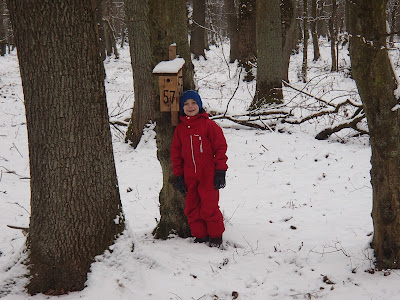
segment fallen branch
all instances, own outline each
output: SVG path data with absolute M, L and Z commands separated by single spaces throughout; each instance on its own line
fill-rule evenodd
M 351 128 L 357 131 L 361 134 L 368 134 L 368 132 L 359 128 L 356 126 L 359 122 L 365 118 L 365 117 L 364 113 L 358 117 L 348 121 L 349 122 L 344 122 L 336 126 L 329 128 L 324 129 L 324 130 L 317 134 L 315 138 L 319 140 L 323 140 L 328 138 L 331 135 L 343 129 L 347 128 Z
M 301 119 L 294 120 L 292 119 L 286 119 L 282 121 L 283 123 L 296 124 L 301 124 L 312 119 L 331 114 L 338 113 L 339 109 L 344 106 L 349 104 L 358 108 L 356 112 L 353 116 L 353 117 L 359 113 L 360 113 L 362 109 L 362 105 L 359 105 L 353 102 L 349 99 L 346 99 L 346 101 L 340 103 L 335 106 L 332 107 L 334 107 L 333 111 L 332 109 L 324 109 L 314 114 L 309 115 Z
M 0 166 L 0 168 L 2 168 L 7 172 L 5 173 L 13 174 L 19 177 L 21 178 L 19 179 L 30 179 L 30 177 L 23 176 L 18 174 L 14 171 L 12 171 L 3 166 Z
M 15 229 L 22 230 L 23 235 L 26 236 L 28 234 L 29 230 L 29 228 L 27 227 L 20 227 L 18 226 L 8 225 L 6 226 L 12 229 Z

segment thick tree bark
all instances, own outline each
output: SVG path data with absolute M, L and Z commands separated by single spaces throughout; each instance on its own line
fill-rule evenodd
M 258 108 L 266 104 L 273 103 L 281 103 L 283 98 L 282 91 L 283 67 L 282 44 L 282 33 L 281 14 L 280 3 L 275 0 L 267 0 L 265 1 L 257 1 L 257 72 L 256 93 L 250 106 L 250 110 Z
M 151 30 L 151 46 L 153 50 L 153 55 L 156 62 L 169 59 L 168 50 L 171 43 L 177 43 L 177 54 L 185 59 L 185 65 L 183 69 L 183 80 L 184 90 L 190 89 L 194 89 L 193 72 L 193 66 L 189 48 L 186 9 L 186 0 L 170 0 L 164 1 L 154 0 L 150 0 Z M 161 218 L 153 233 L 156 238 L 167 239 L 170 233 L 174 233 L 181 237 L 186 237 L 190 235 L 190 230 L 186 218 L 183 211 L 184 205 L 184 197 L 175 189 L 173 184 L 175 179 L 172 174 L 172 167 L 170 157 L 170 150 L 174 131 L 174 127 L 171 126 L 171 120 L 170 113 L 163 113 L 158 114 L 156 128 L 157 156 L 160 162 L 163 173 L 163 186 L 159 196 Z M 157 100 L 159 96 L 158 86 L 155 87 Z
M 251 64 L 255 64 L 257 55 L 256 38 L 256 0 L 240 0 L 239 9 L 238 27 L 239 51 L 239 65 L 244 68 L 247 74 L 244 79 L 246 81 L 252 81 L 254 77 Z
M 230 63 L 236 62 L 234 61 L 238 59 L 239 59 L 239 51 L 238 28 L 238 21 L 237 10 L 235 6 L 235 1 L 233 0 L 224 0 L 224 4 L 226 9 L 228 28 L 228 34 L 230 41 Z
M 312 16 L 312 20 L 310 24 L 311 30 L 312 39 L 313 43 L 313 51 L 314 55 L 313 60 L 316 61 L 320 58 L 319 42 L 316 23 L 317 23 L 317 1 L 319 0 L 312 0 L 312 7 L 311 12 Z
M 206 15 L 206 0 L 193 0 L 193 16 L 192 14 L 193 21 L 191 33 L 190 44 L 190 49 L 193 54 L 195 59 L 199 59 L 201 56 L 205 58 L 206 39 L 205 25 L 206 21 L 205 19 Z
M 372 215 L 374 228 L 373 247 L 375 252 L 376 264 L 378 268 L 386 269 L 399 268 L 400 254 L 400 124 L 400 110 L 393 109 L 399 102 L 394 93 L 398 85 L 388 55 L 386 44 L 386 0 L 362 0 L 356 2 L 352 1 L 347 3 L 347 23 L 350 35 L 350 52 L 353 76 L 356 81 L 359 93 L 363 102 L 369 128 L 372 153 L 371 164 L 372 164 L 371 177 L 373 192 L 373 204 Z
M 156 91 L 157 87 L 157 78 L 152 75 L 152 69 L 158 62 L 152 57 L 156 55 L 158 49 L 154 49 L 154 53 L 151 45 L 150 24 L 149 5 L 148 0 L 126 0 L 125 3 L 126 18 L 129 35 L 129 39 L 131 62 L 134 80 L 134 94 L 135 100 L 132 114 L 126 135 L 125 141 L 130 143 L 135 149 L 139 143 L 143 132 L 144 126 L 150 121 L 155 121 L 159 108 L 159 104 Z
M 95 22 L 95 15 L 90 1 L 35 1 L 9 0 L 8 5 L 15 34 L 25 102 L 29 148 L 31 183 L 31 213 L 28 240 L 31 278 L 28 288 L 28 293 L 62 294 L 84 288 L 88 272 L 95 256 L 101 254 L 113 243 L 115 238 L 124 228 L 124 223 L 114 162 L 104 84 L 102 62 L 99 56 L 99 44 Z

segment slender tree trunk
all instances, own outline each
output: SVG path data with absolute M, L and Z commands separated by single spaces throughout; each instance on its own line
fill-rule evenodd
M 4 56 L 6 54 L 7 50 L 7 35 L 6 30 L 4 26 L 3 13 L 4 15 L 5 5 L 2 0 L 0 0 L 0 56 Z
M 129 42 L 132 68 L 134 80 L 134 92 L 135 100 L 132 114 L 126 135 L 125 141 L 130 143 L 135 149 L 139 143 L 143 132 L 144 126 L 150 121 L 155 121 L 159 108 L 159 104 L 155 90 L 157 87 L 157 78 L 152 74 L 152 70 L 156 63 L 153 57 L 153 50 L 151 45 L 149 5 L 148 0 L 125 0 L 125 4 L 126 18 L 129 35 Z
M 337 30 L 336 26 L 337 26 L 336 20 L 337 14 L 337 5 L 336 0 L 332 0 L 332 12 L 331 16 L 329 20 L 329 30 L 331 46 L 331 60 L 332 64 L 331 71 L 335 72 L 338 70 L 337 59 L 336 60 L 337 55 L 336 50 L 337 34 Z
M 244 68 L 247 74 L 244 79 L 246 81 L 251 81 L 255 78 L 252 72 L 252 66 L 256 61 L 257 54 L 256 39 L 256 0 L 240 0 L 239 10 L 238 27 L 239 49 L 239 65 Z
M 396 27 L 397 19 L 397 12 L 399 5 L 399 0 L 395 0 L 393 3 L 393 5 L 390 11 L 391 20 L 390 25 L 390 31 L 391 33 L 389 43 L 390 41 L 390 46 L 393 47 L 394 45 L 394 38 L 395 34 L 393 33 L 396 31 L 397 25 Z
M 24 93 L 28 135 L 31 184 L 31 212 L 28 241 L 31 279 L 27 289 L 29 293 L 61 294 L 84 289 L 87 275 L 95 256 L 101 254 L 113 243 L 115 238 L 124 228 L 124 223 L 114 162 L 104 83 L 104 72 L 99 54 L 99 45 L 95 21 L 96 17 L 90 1 L 31 1 L 9 0 L 8 4 L 18 49 L 18 57 Z
M 290 61 L 290 57 L 294 50 L 297 42 L 296 33 L 297 28 L 295 19 L 296 17 L 296 6 L 294 0 L 283 0 L 281 3 L 281 8 L 282 30 L 282 42 L 283 76 L 282 80 L 289 81 L 288 76 L 289 65 Z
M 280 3 L 275 0 L 268 0 L 264 1 L 257 1 L 257 72 L 256 93 L 249 110 L 259 108 L 266 104 L 282 102 L 283 97 L 282 92 L 283 67 L 282 50 L 282 33 L 281 12 Z
M 400 109 L 396 109 L 399 102 L 394 92 L 398 85 L 390 62 L 386 45 L 386 0 L 362 0 L 356 2 L 351 0 L 347 4 L 347 22 L 350 35 L 350 52 L 352 67 L 352 73 L 357 85 L 364 107 L 369 128 L 372 153 L 371 163 L 372 167 L 371 174 L 371 180 L 373 191 L 373 203 L 372 216 L 374 228 L 374 233 L 372 245 L 375 252 L 376 264 L 379 269 L 398 269 L 400 258 L 400 128 Z
M 316 24 L 318 16 L 317 15 L 317 4 L 318 0 L 312 0 L 312 10 L 311 8 L 312 14 L 312 21 L 310 25 L 311 25 L 311 30 L 313 45 L 313 50 L 314 55 L 313 60 L 316 61 L 320 58 L 319 41 L 318 37 L 317 28 Z
M 170 43 L 177 43 L 177 54 L 185 59 L 186 64 L 183 70 L 183 78 L 184 90 L 190 89 L 194 89 L 193 71 L 188 40 L 188 35 L 186 9 L 186 0 L 168 0 L 164 1 L 154 0 L 150 0 L 151 32 L 153 53 L 157 63 L 160 61 L 169 59 L 168 50 Z M 153 233 L 156 238 L 166 239 L 172 232 L 181 237 L 187 237 L 191 234 L 184 211 L 184 197 L 174 187 L 175 178 L 172 174 L 172 167 L 170 157 L 170 149 L 175 128 L 171 124 L 171 118 L 170 113 L 158 113 L 156 129 L 157 155 L 161 165 L 163 174 L 163 186 L 159 196 L 161 218 Z M 157 100 L 159 96 L 158 86 L 157 88 Z
M 226 9 L 228 26 L 228 33 L 230 41 L 230 63 L 232 63 L 236 60 L 239 59 L 239 55 L 238 24 L 238 20 L 237 11 L 234 0 L 224 0 L 224 4 Z
M 193 0 L 193 16 L 192 14 L 193 20 L 192 29 L 191 33 L 190 46 L 191 53 L 193 53 L 195 59 L 199 59 L 201 56 L 205 58 L 206 39 L 205 25 L 206 23 L 205 17 L 206 17 L 206 0 Z
M 307 17 L 308 19 L 308 7 L 307 0 L 303 0 L 303 52 L 302 73 L 302 79 L 304 83 L 307 82 L 307 78 L 308 60 L 308 45 L 309 35 L 308 26 L 308 22 Z

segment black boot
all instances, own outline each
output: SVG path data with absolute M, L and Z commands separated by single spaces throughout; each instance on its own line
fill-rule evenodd
M 194 241 L 194 243 L 204 243 L 209 241 L 209 237 L 208 236 L 204 238 L 198 238 L 196 237 Z
M 209 246 L 211 247 L 215 247 L 220 248 L 222 244 L 222 236 L 220 237 L 214 238 L 210 238 L 209 241 Z

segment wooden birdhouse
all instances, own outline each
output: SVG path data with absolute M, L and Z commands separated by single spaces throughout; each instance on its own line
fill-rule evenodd
M 180 96 L 183 92 L 183 79 L 182 70 L 185 63 L 185 59 L 176 57 L 176 44 L 172 44 L 169 48 L 169 61 L 162 61 L 155 66 L 153 70 L 153 74 L 157 75 L 159 79 L 160 101 L 160 112 L 171 112 L 171 122 L 172 126 L 177 126 L 178 122 L 179 102 Z

